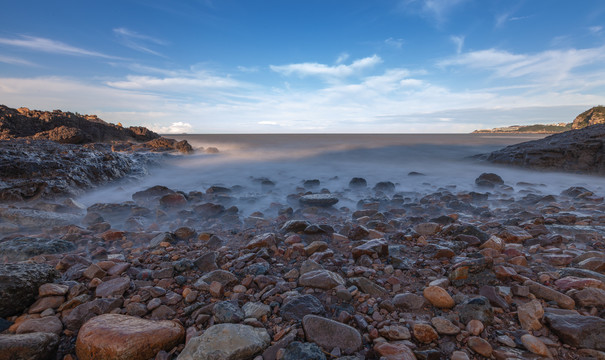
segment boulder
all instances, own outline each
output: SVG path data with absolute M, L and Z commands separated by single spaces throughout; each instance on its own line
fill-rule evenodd
M 55 359 L 55 354 L 59 344 L 59 336 L 52 333 L 36 332 L 25 334 L 0 334 L 0 360 L 48 360 Z
M 346 353 L 351 353 L 360 349 L 362 345 L 361 334 L 354 328 L 336 321 L 313 315 L 306 315 L 303 319 L 302 323 L 305 334 L 307 340 L 315 343 L 329 351 L 336 347 L 338 347 Z
M 6 317 L 21 313 L 25 309 L 34 303 L 38 292 L 38 288 L 43 284 L 51 282 L 58 276 L 58 272 L 48 265 L 44 264 L 0 264 L 0 317 Z

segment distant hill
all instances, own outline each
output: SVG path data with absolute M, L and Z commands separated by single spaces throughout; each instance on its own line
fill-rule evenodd
M 552 134 L 567 131 L 572 129 L 572 123 L 560 123 L 558 124 L 545 124 L 523 125 L 516 125 L 491 129 L 480 130 L 476 130 L 472 133 L 543 133 Z
M 605 106 L 600 105 L 592 108 L 584 112 L 576 117 L 572 125 L 572 129 L 580 129 L 592 125 L 601 124 L 605 124 Z

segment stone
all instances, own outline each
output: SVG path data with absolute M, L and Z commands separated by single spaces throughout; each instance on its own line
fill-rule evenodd
M 533 300 L 517 307 L 517 315 L 520 323 L 523 329 L 530 331 L 538 330 L 542 328 L 541 320 L 544 314 L 544 310 L 539 300 Z
M 493 173 L 482 173 L 480 176 L 475 179 L 475 184 L 480 187 L 494 188 L 497 185 L 503 185 L 504 183 L 503 179 L 498 175 Z
M 470 348 L 475 352 L 483 356 L 488 358 L 492 355 L 493 349 L 491 345 L 485 340 L 479 337 L 475 336 L 472 336 L 468 338 L 467 343 Z
M 452 323 L 451 321 L 444 317 L 434 317 L 430 320 L 432 324 L 440 335 L 455 335 L 460 332 L 460 328 Z
M 308 294 L 304 295 L 300 295 L 289 298 L 280 308 L 280 314 L 284 319 L 301 321 L 305 315 L 311 314 L 314 315 L 325 315 L 325 310 L 323 304 L 315 296 Z
M 95 300 L 81 304 L 75 307 L 68 315 L 63 317 L 63 322 L 66 328 L 72 331 L 77 331 L 82 325 L 84 323 L 95 316 L 108 313 L 113 310 L 119 308 L 123 303 L 123 299 L 95 299 Z
M 451 360 L 470 360 L 468 354 L 463 351 L 454 351 L 451 356 L 450 359 Z
M 415 323 L 412 328 L 414 337 L 419 341 L 423 343 L 429 343 L 438 339 L 439 335 L 431 325 L 422 323 Z
M 571 315 L 559 315 L 552 313 L 546 313 L 545 316 L 546 323 L 550 330 L 557 335 L 562 342 L 571 346 L 581 348 L 586 348 L 605 351 L 605 337 L 602 336 L 605 334 L 605 319 L 593 316 Z
M 532 239 L 533 236 L 523 229 L 519 227 L 515 226 L 504 226 L 504 229 L 497 235 L 501 238 L 507 243 L 521 243 L 528 239 Z
M 564 309 L 575 309 L 575 303 L 572 298 L 553 289 L 535 282 L 531 280 L 525 280 L 524 285 L 529 287 L 530 291 L 537 297 L 550 301 L 557 302 L 558 306 Z
M 479 296 L 465 301 L 462 303 L 457 305 L 454 310 L 457 311 L 460 317 L 460 321 L 466 324 L 471 320 L 475 319 L 480 321 L 485 324 L 491 324 L 494 316 L 493 311 L 488 299 L 482 296 Z
M 222 301 L 216 303 L 213 307 L 212 311 L 215 319 L 215 323 L 237 323 L 243 321 L 245 316 L 244 312 L 239 307 L 239 306 L 229 301 Z
M 205 272 L 210 272 L 218 269 L 216 262 L 218 256 L 218 252 L 212 251 L 204 254 L 194 260 L 194 263 L 200 271 Z
M 274 247 L 276 244 L 276 235 L 273 233 L 266 233 L 255 236 L 252 240 L 251 239 L 245 247 L 246 249 L 250 249 L 267 248 Z
M 474 319 L 469 321 L 466 327 L 466 330 L 471 334 L 475 336 L 477 336 L 481 334 L 485 328 L 484 324 L 480 321 Z
M 208 285 L 215 281 L 220 282 L 224 286 L 234 283 L 238 281 L 237 277 L 229 271 L 222 270 L 218 269 L 220 270 L 215 270 L 208 273 L 199 278 L 193 286 L 197 288 L 203 287 L 203 283 Z
M 0 246 L 2 249 L 2 255 L 13 262 L 23 261 L 38 255 L 45 254 L 53 254 L 64 253 L 75 249 L 75 245 L 71 242 L 59 239 L 45 239 L 30 237 L 19 237 L 10 240 L 0 241 Z
M 593 307 L 601 308 L 605 307 L 605 290 L 597 288 L 586 288 L 581 290 L 574 294 L 573 293 L 573 298 L 575 299 L 579 306 L 586 307 L 595 306 Z
M 393 299 L 393 305 L 399 308 L 406 310 L 417 310 L 422 308 L 427 302 L 425 298 L 421 296 L 415 294 L 409 293 L 405 293 L 403 294 L 397 294 Z
M 385 338 L 389 340 L 395 340 L 393 341 L 402 340 L 407 340 L 411 339 L 411 335 L 409 330 L 407 327 L 399 325 L 388 325 L 390 326 L 385 326 L 379 330 L 379 334 Z
M 302 321 L 305 336 L 308 341 L 314 342 L 326 350 L 330 350 L 337 347 L 346 353 L 352 353 L 358 350 L 362 347 L 362 341 L 360 333 L 353 327 L 328 319 L 314 315 L 305 315 Z
M 440 229 L 441 225 L 438 224 L 433 222 L 427 222 L 418 224 L 414 227 L 414 231 L 420 235 L 424 236 L 428 236 L 436 234 Z
M 303 286 L 323 289 L 328 290 L 333 288 L 339 285 L 344 285 L 345 283 L 344 279 L 339 275 L 335 273 L 328 270 L 323 269 L 321 270 L 316 270 L 307 272 L 302 274 L 299 279 L 299 285 Z
M 308 195 L 305 195 L 299 198 L 299 202 L 303 205 L 310 206 L 329 207 L 338 203 L 339 199 L 331 194 L 312 194 Z
M 425 288 L 423 292 L 424 297 L 434 306 L 440 308 L 450 308 L 454 307 L 455 303 L 452 297 L 448 294 L 446 290 L 440 287 L 436 286 L 430 286 Z
M 381 257 L 388 256 L 389 254 L 388 248 L 388 244 L 385 239 L 376 239 L 370 240 L 365 243 L 354 248 L 351 251 L 354 259 L 357 259 L 363 255 L 371 256 L 375 254 Z
M 409 347 L 402 343 L 396 343 L 380 342 L 375 344 L 373 349 L 382 357 L 386 358 L 386 360 L 415 360 L 417 359 L 413 352 Z
M 52 282 L 58 276 L 58 272 L 51 267 L 45 264 L 32 264 L 22 263 L 20 264 L 0 264 L 0 317 L 6 317 L 19 314 L 34 302 L 38 293 L 38 288 L 43 284 Z
M 28 319 L 24 321 L 20 324 L 16 330 L 17 334 L 31 333 L 36 332 L 53 333 L 57 335 L 60 335 L 63 329 L 63 324 L 57 317 L 53 316 L 47 316 L 42 318 L 32 319 Z
M 59 344 L 59 336 L 52 333 L 47 333 L 36 332 L 24 334 L 0 334 L 0 360 L 53 360 Z
M 521 341 L 527 350 L 535 354 L 549 358 L 552 358 L 552 355 L 545 344 L 541 340 L 534 336 L 530 334 L 525 334 L 521 336 Z
M 30 308 L 28 312 L 31 314 L 40 313 L 48 309 L 57 309 L 63 304 L 65 300 L 64 296 L 50 296 L 44 297 L 38 299 Z
M 210 327 L 204 331 L 202 335 L 190 339 L 183 350 L 177 358 L 179 360 L 213 360 L 217 359 L 232 360 L 237 360 L 252 359 L 270 344 L 270 336 L 264 328 L 255 328 L 247 325 L 235 324 L 218 324 Z
M 271 306 L 258 302 L 248 302 L 241 308 L 244 312 L 246 318 L 251 318 L 260 319 L 264 316 L 270 315 L 271 310 Z
M 95 293 L 96 296 L 105 298 L 114 297 L 121 297 L 126 291 L 130 286 L 130 277 L 117 277 L 119 278 L 112 279 L 102 283 L 97 286 Z
M 185 331 L 181 325 L 173 321 L 153 321 L 127 315 L 113 314 L 105 314 L 93 318 L 85 323 L 79 330 L 75 349 L 79 360 L 108 360 L 112 359 L 119 360 L 143 360 L 155 357 L 158 352 L 162 350 L 168 351 L 184 341 Z
M 69 286 L 60 284 L 52 283 L 48 283 L 40 286 L 38 290 L 38 296 L 40 297 L 51 296 L 62 296 L 66 295 L 69 289 Z
M 370 295 L 375 298 L 386 298 L 388 295 L 388 291 L 382 287 L 378 285 L 372 281 L 364 277 L 358 277 L 356 278 L 350 278 L 349 280 L 352 284 L 356 286 L 365 293 Z
M 298 341 L 294 341 L 287 346 L 282 357 L 282 360 L 326 360 L 325 356 L 321 350 L 316 344 L 312 343 L 302 343 Z
M 582 289 L 590 287 L 599 288 L 605 288 L 605 284 L 601 280 L 589 278 L 581 278 L 573 276 L 568 276 L 555 280 L 555 284 L 560 290 L 565 291 L 572 289 L 582 290 Z
M 353 177 L 350 181 L 349 183 L 349 187 L 352 189 L 359 189 L 366 188 L 367 186 L 367 181 L 363 178 L 358 177 Z

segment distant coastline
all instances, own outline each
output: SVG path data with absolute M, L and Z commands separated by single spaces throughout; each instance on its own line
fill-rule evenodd
M 572 123 L 559 123 L 557 124 L 545 124 L 523 125 L 514 125 L 506 127 L 502 127 L 490 129 L 486 129 L 476 130 L 472 133 L 495 133 L 518 134 L 552 134 L 564 132 L 572 129 Z

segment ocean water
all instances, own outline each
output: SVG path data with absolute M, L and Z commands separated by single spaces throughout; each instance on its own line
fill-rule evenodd
M 179 140 L 185 139 L 198 151 L 192 155 L 175 157 L 165 165 L 151 170 L 149 175 L 132 182 L 116 184 L 98 189 L 82 196 L 79 200 L 87 206 L 97 202 L 120 202 L 131 200 L 132 193 L 157 185 L 163 185 L 178 191 L 204 191 L 212 185 L 239 187 L 237 206 L 244 215 L 268 208 L 272 202 L 284 204 L 288 194 L 300 192 L 304 180 L 318 179 L 321 186 L 311 191 L 318 192 L 325 189 L 338 194 L 341 200 L 337 206 L 355 207 L 356 202 L 369 194 L 346 191 L 352 177 L 361 177 L 367 180 L 369 189 L 382 180 L 396 183 L 396 190 L 401 193 L 420 196 L 444 189 L 454 192 L 467 191 L 486 191 L 475 188 L 474 181 L 481 173 L 492 172 L 501 176 L 513 189 L 506 196 L 523 196 L 530 192 L 545 194 L 557 194 L 571 186 L 584 186 L 601 196 L 605 195 L 605 186 L 601 177 L 529 170 L 506 166 L 500 166 L 468 158 L 474 155 L 493 151 L 508 145 L 540 138 L 544 135 L 524 134 L 378 134 L 272 135 L 191 135 L 167 136 Z M 260 179 L 268 179 L 276 184 L 272 189 L 262 188 Z M 219 150 L 219 154 L 206 154 L 199 149 L 216 146 Z M 421 172 L 422 176 L 409 176 L 410 172 Z

